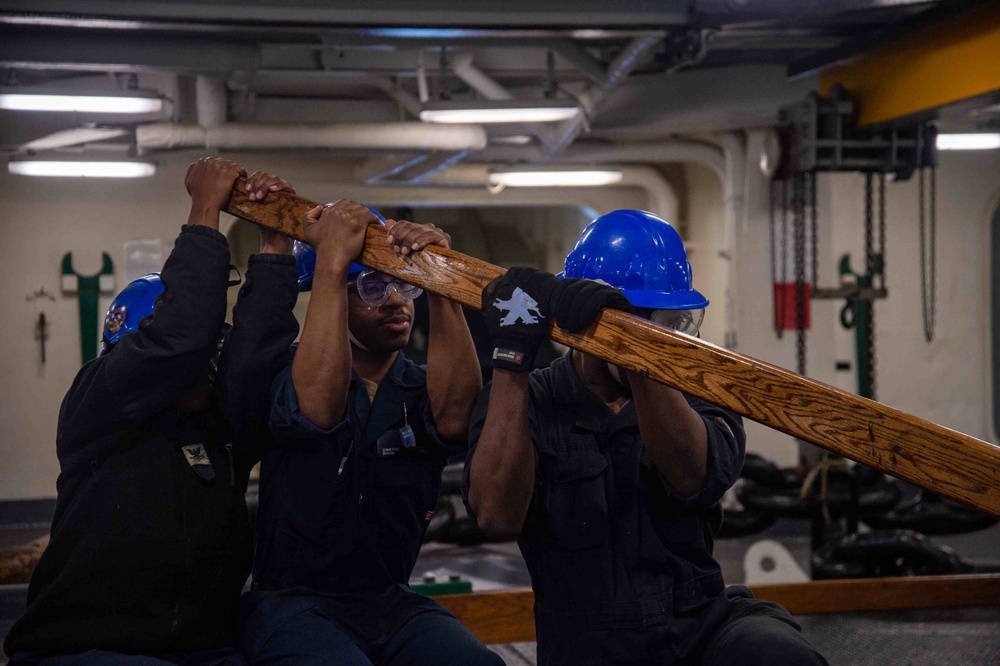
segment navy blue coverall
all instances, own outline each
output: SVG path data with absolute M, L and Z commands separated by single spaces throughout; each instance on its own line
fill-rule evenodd
M 640 435 L 634 402 L 630 401 L 616 414 L 580 380 L 568 355 L 531 374 L 529 426 L 536 456 L 536 480 L 532 502 L 518 542 L 528 567 L 534 592 L 539 664 L 544 666 L 594 664 L 740 664 L 797 665 L 826 663 L 803 638 L 792 618 L 778 605 L 753 599 L 747 587 L 725 588 L 719 564 L 712 557 L 713 531 L 721 517 L 718 501 L 738 477 L 745 453 L 745 434 L 738 415 L 688 396 L 689 405 L 704 418 L 708 435 L 708 473 L 703 489 L 690 498 L 679 495 L 649 460 Z M 470 462 L 485 422 L 490 386 L 486 386 L 472 415 Z M 468 462 L 463 493 L 468 504 Z
M 331 428 L 322 430 L 300 414 L 289 363 L 274 382 L 270 422 L 275 441 L 263 451 L 253 592 L 243 598 L 241 646 L 253 663 L 273 663 L 285 659 L 297 664 L 503 664 L 497 655 L 476 641 L 464 626 L 436 602 L 411 592 L 407 585 L 440 491 L 441 473 L 449 455 L 465 452 L 465 442 L 447 442 L 437 434 L 431 414 L 424 367 L 412 363 L 400 352 L 371 401 L 362 379 L 353 372 L 343 421 Z M 417 446 L 405 448 L 399 430 L 406 424 L 412 428 Z
M 58 423 L 57 452 L 61 468 L 50 542 L 31 577 L 27 611 L 7 635 L 5 650 L 14 656 L 12 663 L 70 664 L 180 664 L 243 663 L 235 649 L 236 604 L 251 567 L 251 534 L 244 497 L 249 474 L 258 457 L 253 447 L 234 445 L 218 403 L 200 414 L 179 410 L 174 401 L 203 380 L 225 320 L 230 254 L 225 236 L 209 227 L 185 225 L 160 275 L 165 289 L 137 331 L 125 335 L 110 351 L 82 367 L 63 402 Z

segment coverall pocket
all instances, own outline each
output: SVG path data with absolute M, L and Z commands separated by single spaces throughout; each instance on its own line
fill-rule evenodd
M 605 473 L 608 466 L 607 460 L 598 450 L 581 449 L 561 451 L 555 463 L 553 478 L 548 492 L 547 510 L 555 543 L 560 548 L 568 550 L 583 550 L 597 547 L 607 542 L 610 536 L 609 511 Z

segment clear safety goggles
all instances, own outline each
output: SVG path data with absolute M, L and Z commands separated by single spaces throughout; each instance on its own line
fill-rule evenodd
M 407 283 L 393 277 L 372 269 L 366 269 L 350 280 L 348 284 L 350 288 L 353 284 L 361 300 L 369 307 L 378 307 L 384 304 L 390 296 L 393 289 L 404 299 L 413 300 L 419 297 L 423 292 L 421 288 Z
M 679 332 L 694 336 L 698 334 L 705 312 L 704 308 L 679 310 L 661 309 L 640 309 L 640 315 L 653 322 Z

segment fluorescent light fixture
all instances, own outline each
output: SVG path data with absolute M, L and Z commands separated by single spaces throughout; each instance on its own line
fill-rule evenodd
M 12 159 L 8 164 L 8 171 L 12 174 L 28 176 L 105 178 L 136 178 L 154 176 L 156 169 L 156 164 L 148 162 L 124 160 L 112 161 L 43 159 Z
M 474 124 L 556 122 L 572 118 L 578 111 L 577 105 L 569 100 L 514 100 L 455 102 L 429 102 L 420 113 L 420 119 L 425 122 L 438 123 L 459 123 Z
M 577 169 L 564 169 L 562 170 L 528 170 L 494 171 L 489 176 L 490 185 L 500 185 L 512 187 L 594 187 L 617 184 L 623 180 L 623 172 L 615 170 Z
M 509 135 L 507 136 L 492 136 L 488 139 L 490 144 L 505 145 L 517 145 L 519 146 L 531 144 L 533 140 L 532 136 L 522 135 Z
M 965 133 L 961 134 L 938 134 L 936 145 L 938 150 L 981 150 L 996 149 L 1000 148 L 1000 133 Z
M 123 95 L 119 96 L 103 95 L 85 95 L 0 92 L 0 109 L 22 111 L 79 112 L 92 113 L 135 114 L 156 113 L 162 109 L 163 101 L 160 97 L 145 95 Z

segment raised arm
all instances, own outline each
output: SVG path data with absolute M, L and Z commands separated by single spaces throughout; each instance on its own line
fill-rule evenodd
M 205 158 L 191 165 L 184 181 L 192 199 L 190 214 L 161 273 L 163 292 L 157 299 L 152 314 L 144 318 L 136 331 L 125 335 L 107 352 L 81 370 L 62 405 L 57 439 L 60 458 L 64 461 L 76 456 L 89 457 L 95 455 L 122 431 L 136 426 L 205 379 L 208 363 L 214 353 L 225 316 L 229 258 L 228 242 L 218 230 L 220 212 L 227 202 L 233 183 L 245 173 L 241 166 L 228 160 Z
M 347 272 L 352 261 L 359 256 L 364 246 L 366 227 L 377 220 L 367 208 L 355 203 L 341 200 L 330 206 L 313 208 L 304 215 L 303 220 L 306 238 L 316 251 L 317 257 L 313 288 L 302 334 L 292 367 L 291 375 L 301 415 L 320 428 L 330 428 L 343 419 L 351 376 L 352 359 L 348 334 L 348 318 Z
M 432 416 L 438 433 L 444 440 L 466 442 L 472 411 L 481 388 L 481 372 L 475 347 L 460 304 L 433 294 L 427 294 L 429 314 L 429 338 L 427 368 L 427 386 Z M 432 245 L 450 248 L 451 237 L 431 224 L 422 225 L 409 222 L 387 220 L 388 241 L 398 253 L 406 255 Z
M 290 346 L 299 330 L 293 311 L 298 292 L 296 264 L 291 254 L 292 239 L 260 226 L 260 253 L 250 256 L 246 278 L 234 309 L 232 330 L 227 339 L 220 361 L 220 377 L 228 421 L 233 430 L 234 440 L 243 453 L 240 459 L 251 465 L 258 459 L 260 450 L 270 441 L 269 418 L 271 385 L 280 370 L 288 363 Z M 278 177 L 262 172 L 255 172 L 246 180 L 251 201 L 264 201 L 269 192 L 283 191 L 295 192 L 291 185 Z
M 474 445 L 467 462 L 467 503 L 481 530 L 494 538 L 511 538 L 521 532 L 534 492 L 536 464 L 530 426 L 530 393 L 528 373 L 532 370 L 535 357 L 549 326 L 549 300 L 559 281 L 551 274 L 527 267 L 515 267 L 489 284 L 483 295 L 483 309 L 493 342 L 494 375 L 492 383 L 477 405 L 470 438 Z

